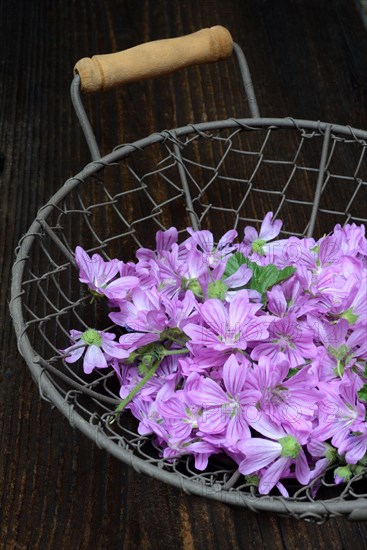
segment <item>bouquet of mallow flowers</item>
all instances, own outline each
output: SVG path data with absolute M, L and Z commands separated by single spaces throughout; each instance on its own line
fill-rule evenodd
M 91 327 L 84 331 L 70 330 L 71 346 L 62 351 L 68 364 L 82 359 L 85 373 L 90 374 L 95 369 L 113 368 L 119 382 L 121 402 L 114 415 L 128 408 L 139 421 L 138 431 L 142 435 L 152 434 L 164 458 L 171 459 L 192 454 L 197 470 L 205 470 L 211 455 L 225 452 L 238 466 L 239 472 L 257 486 L 260 494 L 267 494 L 275 487 L 287 498 L 288 492 L 282 481 L 294 477 L 302 485 L 308 485 L 334 464 L 334 482 L 341 483 L 363 471 L 367 464 L 367 243 L 364 226 L 336 226 L 332 233 L 319 239 L 291 237 L 276 241 L 282 225 L 270 211 L 264 218 L 259 233 L 252 227 L 245 227 L 243 240 L 239 240 L 236 230 L 227 231 L 216 243 L 211 231 L 187 229 L 188 237 L 179 244 L 176 228 L 156 232 L 156 250 L 141 248 L 136 252 L 136 262 L 126 262 L 116 259 L 105 261 L 98 253 L 91 256 L 79 246 L 75 252 L 80 281 L 88 286 L 93 298 L 107 300 L 110 308 L 109 318 L 115 325 L 114 331 Z

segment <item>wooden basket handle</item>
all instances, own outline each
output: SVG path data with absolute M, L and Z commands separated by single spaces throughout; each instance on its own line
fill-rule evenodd
M 194 65 L 215 62 L 230 56 L 233 49 L 233 41 L 231 35 L 227 29 L 221 26 L 210 27 L 185 36 L 171 39 L 166 39 L 149 42 L 120 52 L 110 54 L 96 55 L 91 58 L 84 58 L 78 61 L 74 68 L 74 74 L 80 74 L 81 90 L 86 93 L 92 93 L 107 90 L 125 83 L 141 80 L 168 74 L 183 68 Z

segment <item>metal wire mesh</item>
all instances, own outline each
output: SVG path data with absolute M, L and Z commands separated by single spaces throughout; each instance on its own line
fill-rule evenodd
M 366 204 L 367 192 L 367 167 L 366 163 L 367 133 L 346 127 L 286 119 L 247 119 L 195 125 L 160 133 L 130 145 L 119 146 L 109 155 L 88 165 L 80 174 L 68 181 L 40 211 L 34 223 L 21 241 L 14 266 L 11 308 L 21 353 L 25 358 L 44 398 L 56 405 L 70 421 L 102 447 L 138 470 L 191 492 L 257 511 L 270 510 L 319 523 L 330 517 L 346 515 L 351 519 L 367 519 L 367 478 L 362 474 L 341 487 L 333 484 L 331 471 L 305 488 L 288 482 L 289 500 L 276 496 L 259 496 L 254 486 L 244 483 L 229 458 L 214 456 L 206 473 L 196 471 L 190 457 L 164 460 L 152 439 L 138 435 L 136 420 L 126 412 L 112 425 L 107 421 L 120 400 L 118 396 L 119 387 L 112 373 L 94 373 L 86 377 L 81 367 L 64 363 L 58 350 L 66 346 L 69 328 L 84 330 L 88 325 L 106 329 L 111 323 L 102 304 L 92 304 L 79 283 L 73 257 L 74 248 L 79 244 L 90 252 L 97 251 L 106 258 L 119 257 L 126 261 L 133 259 L 136 248 L 154 246 L 155 231 L 174 225 L 182 234 L 187 226 L 210 229 L 218 238 L 225 230 L 236 228 L 240 233 L 250 223 L 256 226 L 269 210 L 284 221 L 283 234 L 303 236 L 314 232 L 316 238 L 330 231 L 336 223 L 367 223 Z M 317 482 L 321 486 L 315 498 L 313 488 Z

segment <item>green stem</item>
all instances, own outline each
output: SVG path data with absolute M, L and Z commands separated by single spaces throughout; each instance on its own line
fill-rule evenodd
M 174 355 L 190 353 L 188 349 L 182 349 L 180 350 L 164 350 L 162 353 L 163 358 L 165 356 Z
M 187 342 L 186 341 L 177 339 L 169 335 L 166 335 L 163 337 L 171 341 L 180 345 L 182 345 Z
M 337 373 L 341 379 L 344 373 L 344 368 L 340 359 L 338 359 L 337 362 Z
M 128 403 L 132 402 L 131 401 L 145 384 L 153 377 L 157 370 L 160 364 L 160 357 L 152 367 L 147 373 L 125 398 L 118 406 L 115 411 L 114 416 L 110 421 L 110 425 L 115 421 L 117 413 L 118 413 L 124 409 Z

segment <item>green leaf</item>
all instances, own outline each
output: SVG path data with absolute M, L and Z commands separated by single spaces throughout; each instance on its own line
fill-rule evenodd
M 251 280 L 251 288 L 258 291 L 263 295 L 267 289 L 272 287 L 277 282 L 278 274 L 278 270 L 275 265 L 271 264 L 262 267 L 258 266 L 258 268 L 255 272 Z
M 350 308 L 341 314 L 341 318 L 343 318 L 347 320 L 350 325 L 351 325 L 355 324 L 359 317 L 359 316 L 353 313 L 353 308 Z
M 223 276 L 224 279 L 231 276 L 232 275 L 239 269 L 241 265 L 246 264 L 252 263 L 240 252 L 235 252 L 228 261 L 226 265 L 226 267 Z
M 275 285 L 278 284 L 293 275 L 296 270 L 293 266 L 289 266 L 280 270 L 273 264 L 269 264 L 265 266 L 260 266 L 256 265 L 256 269 L 254 270 L 252 279 L 250 281 L 250 288 L 259 292 L 263 295 L 265 295 L 266 291 L 270 289 Z
M 299 368 L 290 368 L 288 372 L 287 379 L 291 378 L 292 377 L 299 372 Z
M 288 266 L 282 269 L 278 269 L 274 264 L 269 264 L 265 266 L 261 266 L 251 261 L 240 252 L 238 252 L 233 254 L 228 261 L 223 276 L 223 280 L 231 276 L 245 263 L 253 272 L 252 277 L 247 286 L 247 288 L 258 291 L 264 298 L 266 291 L 270 289 L 273 286 L 287 279 L 295 273 L 296 269 L 292 266 Z
M 367 403 L 367 384 L 363 384 L 365 385 L 357 392 L 359 400 L 363 401 Z
M 293 275 L 296 271 L 296 268 L 292 266 L 288 266 L 280 270 L 278 270 L 278 278 L 276 284 L 278 284 L 283 281 L 287 279 Z

